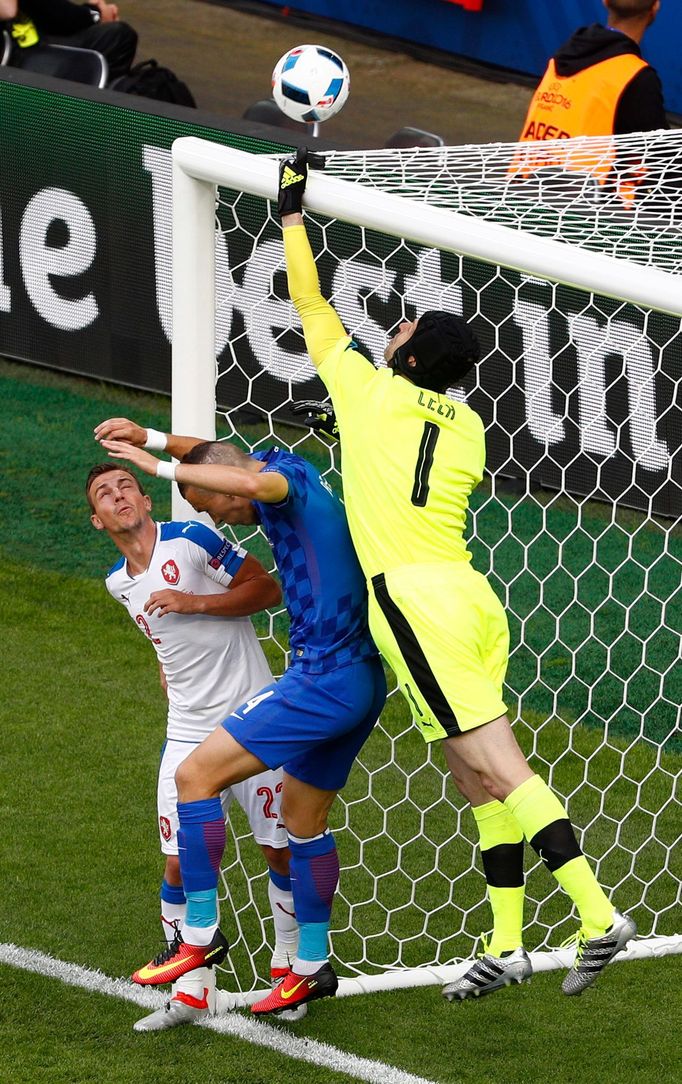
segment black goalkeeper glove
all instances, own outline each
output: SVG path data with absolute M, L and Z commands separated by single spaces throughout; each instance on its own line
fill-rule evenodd
M 321 402 L 313 400 L 305 400 L 292 404 L 291 413 L 295 415 L 303 414 L 305 423 L 316 432 L 320 432 L 334 440 L 339 441 L 339 430 L 333 406 L 330 402 Z
M 306 186 L 309 168 L 320 169 L 324 168 L 325 162 L 321 156 L 311 154 L 306 147 L 299 147 L 295 157 L 286 159 L 280 164 L 278 195 L 278 212 L 281 217 L 285 215 L 302 213 L 302 201 Z

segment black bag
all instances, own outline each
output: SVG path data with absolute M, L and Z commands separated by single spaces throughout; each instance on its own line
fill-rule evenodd
M 120 77 L 110 85 L 110 89 L 179 105 L 196 108 L 196 103 L 192 94 L 187 85 L 176 76 L 170 69 L 159 65 L 154 58 L 133 66 L 127 75 Z

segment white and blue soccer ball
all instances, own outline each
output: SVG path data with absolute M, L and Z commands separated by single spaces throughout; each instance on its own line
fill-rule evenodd
M 272 83 L 273 96 L 278 106 L 288 117 L 301 122 L 319 122 L 327 120 L 339 112 L 348 98 L 350 87 L 350 77 L 348 69 L 340 56 L 327 47 L 315 45 L 302 45 L 288 51 L 278 62 L 273 72 Z

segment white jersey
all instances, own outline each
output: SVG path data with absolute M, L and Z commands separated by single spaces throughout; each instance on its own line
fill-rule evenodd
M 126 607 L 132 619 L 152 643 L 167 680 L 168 706 L 167 738 L 174 740 L 200 742 L 238 706 L 273 680 L 250 618 L 168 613 L 164 616 L 145 613 L 144 606 L 153 592 L 169 588 L 193 594 L 212 594 L 224 591 L 239 570 L 247 554 L 245 550 L 231 543 L 221 533 L 202 523 L 190 522 L 157 523 L 157 539 L 147 570 L 136 576 L 131 575 L 123 556 L 107 575 L 106 585 L 112 596 Z

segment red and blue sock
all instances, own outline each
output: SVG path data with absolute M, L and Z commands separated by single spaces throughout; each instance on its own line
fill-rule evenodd
M 295 912 L 300 927 L 300 937 L 297 955 L 291 968 L 296 974 L 305 975 L 315 973 L 328 958 L 328 934 L 333 900 L 339 878 L 339 863 L 335 840 L 329 829 L 319 835 L 307 839 L 289 835 L 290 858 L 290 872 Z
M 184 929 L 185 940 L 191 944 L 207 944 L 218 923 L 217 894 L 218 876 L 226 839 L 224 818 L 220 799 L 216 797 L 186 803 L 178 802 L 177 807 L 179 820 L 178 839 L 179 857 L 183 884 L 187 901 Z M 197 934 L 196 930 L 202 930 L 204 934 Z

